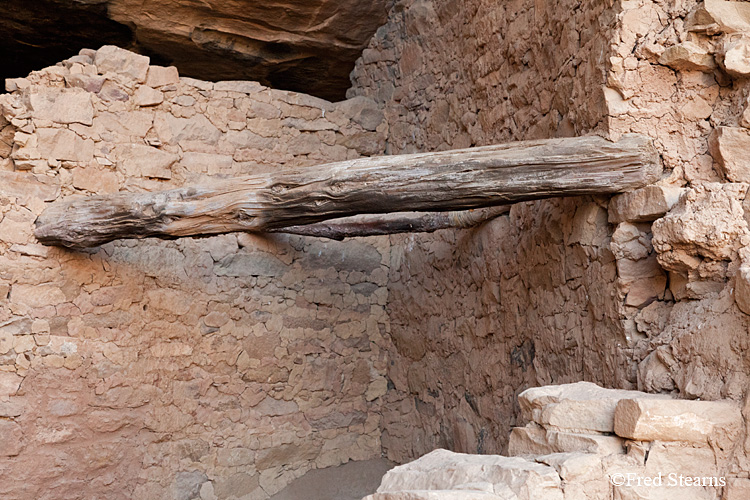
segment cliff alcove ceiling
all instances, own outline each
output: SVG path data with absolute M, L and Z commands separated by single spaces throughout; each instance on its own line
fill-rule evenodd
M 75 54 L 82 48 L 97 48 L 106 44 L 116 45 L 150 56 L 155 64 L 176 65 L 181 75 L 206 80 L 254 80 L 271 87 L 303 92 L 334 101 L 343 99 L 355 61 L 373 34 L 386 20 L 386 0 L 273 0 L 262 2 L 247 0 L 39 0 L 32 3 L 21 0 L 0 1 L 0 52 L 3 56 L 3 79 L 22 76 L 35 69 L 51 65 Z

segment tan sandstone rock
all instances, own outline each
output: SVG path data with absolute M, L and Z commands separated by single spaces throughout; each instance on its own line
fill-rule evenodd
M 670 67 L 676 70 L 681 70 L 711 72 L 716 68 L 716 63 L 712 54 L 695 43 L 687 41 L 668 48 L 664 52 L 659 59 L 659 63 Z
M 621 399 L 643 396 L 643 393 L 636 391 L 606 389 L 589 382 L 577 382 L 579 383 L 546 386 L 527 389 L 519 395 L 518 399 L 524 419 L 546 426 L 572 430 L 595 431 L 605 433 L 613 433 L 615 408 Z M 648 395 L 649 398 L 664 399 L 670 397 L 662 395 Z
M 687 24 L 687 28 L 691 31 L 702 32 L 706 32 L 710 34 L 721 33 L 725 33 L 746 32 L 750 31 L 750 7 L 747 3 L 728 0 L 705 0 L 689 17 Z
M 470 455 L 451 452 L 447 450 L 438 449 L 413 462 L 391 469 L 384 477 L 377 493 L 387 493 L 404 491 L 437 490 L 463 490 L 467 484 L 488 483 L 492 490 L 500 492 L 510 489 L 519 499 L 562 500 L 563 496 L 560 486 L 560 477 L 552 467 L 520 458 L 491 455 Z
M 619 436 L 630 439 L 644 441 L 678 441 L 700 443 L 706 444 L 710 438 L 718 435 L 727 436 L 736 436 L 742 423 L 742 416 L 739 408 L 734 402 L 722 401 L 666 400 L 642 399 L 623 399 L 618 403 L 615 413 L 615 433 Z
M 594 433 L 568 432 L 548 430 L 531 424 L 525 427 L 517 427 L 512 429 L 508 446 L 508 454 L 512 456 L 524 456 L 545 455 L 559 453 L 588 453 L 603 456 L 622 454 L 624 447 L 624 441 L 618 437 Z
M 63 124 L 80 123 L 86 125 L 92 125 L 94 111 L 90 94 L 83 89 L 66 89 L 42 88 L 28 95 L 30 112 L 33 118 Z
M 741 78 L 750 76 L 750 37 L 746 36 L 731 38 L 725 43 L 722 49 L 722 66 L 730 75 Z
M 701 266 L 703 261 L 718 261 L 729 260 L 742 244 L 742 238 L 748 231 L 742 204 L 747 188 L 747 184 L 730 184 L 706 183 L 690 189 L 681 197 L 679 202 L 668 214 L 654 222 L 652 226 L 653 236 L 652 243 L 657 252 L 660 265 L 667 270 L 681 272 L 697 269 Z
M 719 167 L 720 171 L 729 181 L 736 182 L 750 182 L 750 131 L 744 128 L 734 127 L 726 127 L 722 126 L 715 129 L 709 137 L 709 145 L 711 154 Z
M 116 149 L 119 161 L 118 164 L 123 170 L 126 175 L 148 177 L 162 179 L 170 179 L 172 176 L 171 166 L 178 161 L 179 157 L 177 155 L 149 146 L 136 144 L 120 146 Z
M 94 60 L 95 65 L 101 74 L 111 72 L 125 76 L 139 83 L 143 83 L 146 79 L 150 60 L 148 57 L 140 55 L 112 45 L 106 45 L 97 50 Z
M 609 208 L 609 223 L 618 223 L 626 221 L 634 222 L 652 221 L 666 214 L 678 201 L 684 189 L 678 187 L 662 186 L 649 186 L 613 197 L 610 201 Z
M 728 481 L 727 488 L 725 492 L 724 500 L 744 500 L 750 497 L 750 479 L 744 478 L 730 478 Z

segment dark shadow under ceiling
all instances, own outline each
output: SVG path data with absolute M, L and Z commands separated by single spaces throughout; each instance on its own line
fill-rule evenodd
M 3 64 L 0 75 L 3 79 L 23 76 L 77 54 L 81 48 L 96 48 L 109 43 L 151 56 L 153 64 L 176 65 L 182 75 L 209 81 L 230 80 L 254 80 L 270 87 L 307 93 L 333 101 L 342 100 L 350 84 L 349 75 L 357 59 L 373 34 L 386 20 L 386 0 L 229 0 L 39 0 L 3 0 L 0 4 L 0 52 Z

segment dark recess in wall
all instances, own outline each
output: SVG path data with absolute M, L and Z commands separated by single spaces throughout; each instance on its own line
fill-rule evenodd
M 2 90 L 6 78 L 26 77 L 31 71 L 41 69 L 77 54 L 80 49 L 96 47 L 107 44 L 130 47 L 134 38 L 132 30 L 128 27 L 107 19 L 105 5 L 71 5 L 67 2 L 48 0 L 3 0 L 0 4 L 0 50 L 2 65 L 0 76 L 3 81 Z
M 0 59 L 2 63 L 0 92 L 4 90 L 4 79 L 24 77 L 32 71 L 53 65 L 76 54 L 83 48 L 97 49 L 103 45 L 115 45 L 150 56 L 152 64 L 177 66 L 181 75 L 209 81 L 230 80 L 253 80 L 274 88 L 306 93 L 333 101 L 343 100 L 350 84 L 349 75 L 360 52 L 351 47 L 337 52 L 300 44 L 277 42 L 262 42 L 249 36 L 220 34 L 197 28 L 189 38 L 180 39 L 114 21 L 107 16 L 107 0 L 0 0 Z M 254 53 L 236 49 L 239 45 L 254 48 Z

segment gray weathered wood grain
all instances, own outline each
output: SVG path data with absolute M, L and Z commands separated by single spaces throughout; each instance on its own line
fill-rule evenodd
M 209 185 L 194 186 L 154 193 L 122 193 L 59 201 L 50 205 L 37 219 L 35 234 L 41 243 L 71 247 L 90 247 L 121 238 L 171 238 L 217 234 L 238 231 L 256 232 L 321 222 L 326 220 L 360 214 L 375 214 L 412 211 L 452 211 L 486 207 L 548 197 L 616 193 L 642 187 L 659 179 L 662 170 L 659 157 L 648 138 L 631 134 L 614 143 L 597 136 L 529 141 L 452 151 L 364 158 L 290 171 L 242 177 Z

